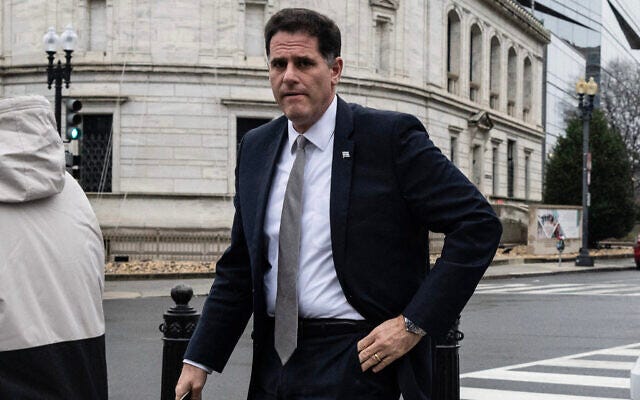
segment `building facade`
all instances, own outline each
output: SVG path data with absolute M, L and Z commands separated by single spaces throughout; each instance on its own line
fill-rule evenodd
M 521 5 L 532 13 L 553 35 L 547 54 L 546 69 L 547 114 L 545 128 L 546 134 L 546 152 L 549 157 L 552 153 L 557 137 L 564 135 L 566 125 L 561 117 L 567 105 L 576 108 L 577 104 L 574 84 L 579 79 L 593 77 L 599 84 L 603 74 L 607 74 L 607 67 L 612 61 L 621 60 L 631 62 L 640 65 L 640 7 L 637 0 L 596 0 L 572 1 L 550 0 L 518 0 Z M 560 108 L 554 106 L 560 104 Z
M 492 202 L 520 204 L 541 199 L 543 138 L 542 76 L 544 48 L 550 37 L 541 24 L 512 0 L 346 0 L 338 3 L 326 0 L 181 0 L 170 2 L 147 0 L 29 0 L 0 2 L 0 97 L 40 93 L 53 100 L 52 91 L 46 90 L 46 59 L 41 38 L 49 26 L 74 25 L 80 41 L 73 55 L 72 84 L 62 95 L 83 101 L 83 139 L 69 145 L 72 152 L 80 155 L 80 178 L 103 227 L 212 228 L 230 226 L 233 213 L 234 175 L 237 144 L 246 131 L 280 115 L 269 88 L 261 28 L 271 15 L 283 7 L 310 7 L 333 18 L 342 29 L 345 70 L 337 93 L 349 102 L 414 114 L 424 123 L 433 140 Z

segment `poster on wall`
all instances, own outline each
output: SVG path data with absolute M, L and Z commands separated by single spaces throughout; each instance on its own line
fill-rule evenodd
M 548 238 L 546 239 L 564 237 L 564 239 L 576 239 L 580 237 L 580 215 L 579 210 L 573 209 L 537 209 L 537 237 L 540 239 Z

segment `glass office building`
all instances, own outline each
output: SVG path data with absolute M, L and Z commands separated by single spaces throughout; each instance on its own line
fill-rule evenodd
M 557 138 L 564 134 L 565 127 L 563 115 L 566 109 L 577 106 L 575 95 L 575 82 L 580 78 L 593 77 L 599 83 L 610 62 L 619 59 L 634 62 L 640 65 L 640 0 L 518 0 L 521 6 L 533 13 L 552 34 L 552 40 L 547 48 L 545 64 L 545 129 L 546 135 L 545 152 L 548 157 L 552 154 Z
M 640 64 L 640 6 L 637 0 L 518 0 L 522 6 L 532 11 L 536 18 L 540 20 L 546 28 L 581 52 L 586 59 L 586 67 L 585 76 L 594 78 L 599 82 L 602 69 L 606 69 L 608 62 L 618 59 L 632 61 Z

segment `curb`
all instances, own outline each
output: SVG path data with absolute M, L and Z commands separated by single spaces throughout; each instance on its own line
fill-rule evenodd
M 581 267 L 581 269 L 560 270 L 556 270 L 540 272 L 529 272 L 531 273 L 524 272 L 520 273 L 516 272 L 512 272 L 508 273 L 491 275 L 484 275 L 481 280 L 493 280 L 517 278 L 523 278 L 544 276 L 553 275 L 574 274 L 590 272 L 611 272 L 638 269 L 634 266 L 622 266 L 618 267 Z
M 153 273 L 145 274 L 147 273 L 133 274 L 105 274 L 105 281 L 127 281 L 150 280 L 173 279 L 204 279 L 208 278 L 213 279 L 215 276 L 215 272 L 188 272 L 186 273 Z
M 187 272 L 185 273 L 151 273 L 129 274 L 105 274 L 105 281 L 125 281 L 148 280 L 175 279 L 211 279 L 215 278 L 215 272 Z M 484 275 L 481 280 L 504 279 L 522 277 L 530 277 L 561 274 L 589 272 L 596 272 L 637 269 L 632 266 L 622 266 L 620 267 L 581 267 L 581 269 L 561 270 L 557 270 L 538 272 L 522 273 L 514 272 L 491 275 Z M 494 260 L 488 268 L 520 264 L 529 264 L 557 262 L 558 258 L 512 258 L 506 259 Z M 608 255 L 594 256 L 594 259 L 609 259 L 632 258 L 633 254 L 628 255 Z M 572 260 L 576 256 L 570 257 L 565 256 L 561 259 L 565 262 Z
M 490 266 L 496 266 L 516 264 L 530 264 L 543 263 L 558 262 L 558 256 L 550 257 L 543 257 L 528 257 L 516 258 L 518 257 L 493 260 Z M 628 254 L 616 254 L 610 255 L 605 254 L 591 257 L 595 260 L 605 260 L 627 258 L 633 258 L 634 254 L 632 252 Z M 574 254 L 568 254 L 561 257 L 562 262 L 572 261 L 579 255 L 576 253 Z

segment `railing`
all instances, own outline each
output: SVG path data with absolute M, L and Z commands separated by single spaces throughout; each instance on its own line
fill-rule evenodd
M 162 229 L 158 228 L 145 229 L 123 228 L 114 229 L 104 228 L 103 232 L 106 261 L 153 260 L 161 259 L 166 260 L 197 261 L 216 261 L 228 246 L 230 242 L 230 233 L 229 229 L 197 230 Z

